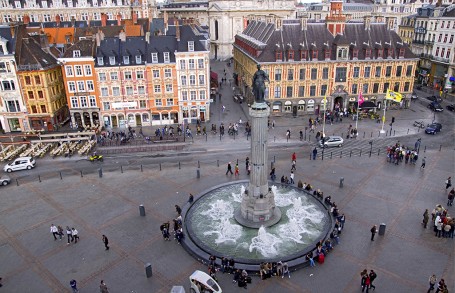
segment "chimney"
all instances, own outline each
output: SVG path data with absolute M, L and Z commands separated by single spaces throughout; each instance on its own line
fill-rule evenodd
M 302 31 L 306 31 L 307 29 L 307 18 L 303 18 L 303 16 L 300 20 L 301 28 Z
M 117 25 L 120 26 L 121 26 L 122 17 L 120 13 L 118 13 L 117 18 Z
M 42 33 L 40 33 L 40 42 L 41 48 L 45 49 L 48 48 L 49 48 L 48 36 L 46 34 Z
M 76 20 L 74 16 L 73 16 L 71 20 L 72 27 L 75 27 L 75 24 Z
M 10 29 L 12 38 L 16 38 L 15 37 L 16 26 L 14 25 L 10 25 Z
M 280 18 L 276 18 L 275 21 L 276 30 L 282 30 L 282 19 Z
M 55 18 L 57 26 L 58 27 L 60 27 L 61 19 L 60 15 L 57 14 Z
M 119 40 L 122 42 L 126 42 L 126 34 L 124 30 L 122 29 L 119 34 Z
M 180 29 L 178 21 L 176 21 L 176 27 L 175 25 L 176 33 L 176 37 L 177 41 L 180 41 Z
M 367 15 L 365 16 L 364 17 L 364 24 L 365 30 L 370 30 L 371 22 L 371 17 Z
M 95 34 L 96 46 L 99 47 L 101 42 L 100 31 L 99 31 Z
M 103 13 L 101 13 L 101 26 L 105 27 L 107 24 L 107 15 Z
M 133 12 L 132 18 L 133 20 L 133 24 L 137 24 L 138 18 L 138 16 L 136 12 Z
M 145 36 L 146 40 L 146 41 L 149 45 L 150 41 L 150 32 L 146 32 Z
M 103 31 L 101 30 L 99 30 L 100 39 L 101 41 L 105 39 L 105 35 Z
M 30 23 L 30 19 L 29 15 L 25 14 L 23 17 L 23 23 L 27 25 Z
M 167 11 L 164 11 L 164 17 L 163 15 L 164 21 L 164 32 L 165 36 L 167 34 L 168 24 L 168 16 Z

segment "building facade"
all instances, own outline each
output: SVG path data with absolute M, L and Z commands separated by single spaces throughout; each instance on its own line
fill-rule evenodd
M 269 73 L 270 81 L 266 93 L 266 97 L 274 113 L 291 113 L 295 115 L 312 114 L 319 114 L 324 107 L 324 97 L 327 97 L 327 110 L 351 109 L 355 106 L 360 92 L 366 101 L 372 101 L 376 107 L 381 107 L 388 89 L 402 93 L 404 97 L 409 97 L 412 91 L 414 80 L 414 74 L 418 60 L 408 47 L 390 27 L 383 23 L 372 23 L 371 18 L 366 17 L 363 23 L 344 23 L 340 4 L 332 2 L 332 11 L 324 23 L 307 23 L 306 19 L 290 20 L 274 23 L 252 22 L 243 33 L 236 36 L 236 42 L 234 46 L 234 63 L 240 89 L 249 97 L 252 103 L 251 92 L 252 77 L 256 70 L 256 64 L 261 64 L 263 70 Z M 410 99 L 405 99 L 403 103 L 408 103 Z

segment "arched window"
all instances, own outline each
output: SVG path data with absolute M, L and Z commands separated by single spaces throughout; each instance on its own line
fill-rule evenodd
M 307 107 L 307 112 L 313 112 L 314 110 L 314 100 L 310 99 L 312 100 L 308 100 Z

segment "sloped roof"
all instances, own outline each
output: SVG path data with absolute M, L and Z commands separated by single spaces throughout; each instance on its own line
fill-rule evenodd
M 12 28 L 9 27 L 11 26 L 1 25 L 0 28 L 0 38 L 7 40 L 7 51 L 11 53 L 14 53 L 15 49 L 16 38 L 15 34 L 13 37 L 12 33 L 12 29 L 15 32 L 17 30 L 17 26 L 15 26 Z
M 51 54 L 42 49 L 40 42 L 40 36 L 35 36 L 23 35 L 20 42 L 20 50 L 16 50 L 16 59 L 18 70 L 21 70 L 21 65 L 25 68 L 42 69 L 48 68 L 53 66 L 57 64 L 56 58 Z
M 77 50 L 78 51 L 80 51 L 81 57 L 93 57 L 95 53 L 95 41 L 91 38 L 87 39 L 84 39 L 76 41 L 75 44 L 74 44 L 67 49 L 66 50 L 63 56 L 65 58 L 72 58 L 73 56 L 73 52 Z

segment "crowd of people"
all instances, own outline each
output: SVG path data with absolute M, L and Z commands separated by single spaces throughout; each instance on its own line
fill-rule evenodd
M 183 223 L 181 213 L 182 211 L 180 207 L 181 206 L 175 205 L 176 213 L 177 211 L 177 217 L 171 221 L 173 221 L 173 230 L 174 240 L 176 240 L 180 245 L 183 238 L 184 238 L 183 227 Z M 165 241 L 170 241 L 170 221 L 168 221 L 160 225 L 160 230 Z M 190 193 L 190 199 L 191 201 L 193 197 Z
M 398 165 L 404 161 L 405 164 L 415 165 L 419 157 L 419 153 L 418 148 L 411 148 L 407 146 L 401 145 L 399 141 L 394 145 L 390 146 L 387 147 L 387 162 L 392 163 L 396 165 Z M 424 162 L 425 156 L 423 160 L 422 158 L 422 163 Z

